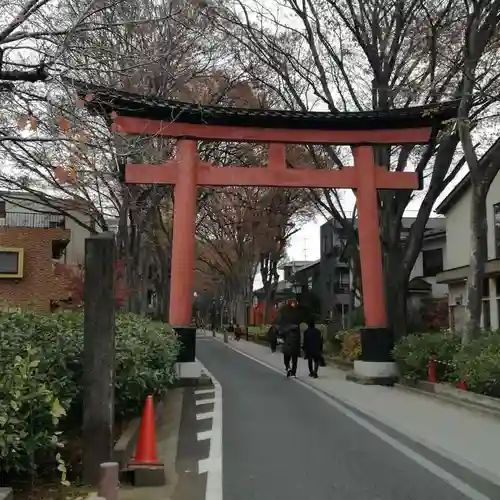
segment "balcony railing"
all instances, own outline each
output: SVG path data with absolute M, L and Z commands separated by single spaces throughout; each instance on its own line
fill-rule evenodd
M 46 212 L 7 212 L 4 217 L 0 217 L 0 227 L 21 228 L 60 228 L 65 229 L 65 216 L 58 213 Z

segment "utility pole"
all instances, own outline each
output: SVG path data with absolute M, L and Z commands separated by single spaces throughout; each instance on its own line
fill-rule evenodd
M 307 246 L 308 238 L 306 237 L 304 237 L 303 242 L 304 240 L 304 245 L 303 250 L 304 260 L 307 261 Z

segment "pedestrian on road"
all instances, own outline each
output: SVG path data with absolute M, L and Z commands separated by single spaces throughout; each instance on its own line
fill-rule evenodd
M 278 335 L 278 329 L 277 325 L 273 324 L 272 324 L 267 333 L 267 339 L 269 343 L 272 353 L 275 353 L 277 349 Z
M 284 361 L 287 377 L 291 377 L 296 378 L 297 366 L 301 348 L 301 335 L 300 328 L 298 325 L 290 324 L 284 328 L 283 336 L 284 335 L 283 351 L 284 357 Z
M 226 332 L 227 330 L 228 334 L 230 334 L 234 336 L 235 330 L 235 329 L 232 322 L 230 322 L 230 324 L 228 326 Z
M 318 378 L 318 371 L 320 364 L 323 345 L 323 340 L 321 332 L 318 328 L 316 328 L 313 320 L 308 322 L 308 327 L 304 332 L 303 344 L 304 356 L 308 361 L 309 377 Z
M 234 333 L 236 342 L 237 341 L 239 341 L 243 333 L 241 327 L 240 328 L 239 324 L 236 324 L 234 328 Z

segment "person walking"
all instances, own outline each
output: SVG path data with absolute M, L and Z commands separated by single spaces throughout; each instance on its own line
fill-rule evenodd
M 296 378 L 298 360 L 301 348 L 301 334 L 299 325 L 290 324 L 285 327 L 283 334 L 284 338 L 283 349 L 284 361 L 287 378 L 291 377 Z
M 308 361 L 309 377 L 318 378 L 318 371 L 321 361 L 323 342 L 322 334 L 320 330 L 316 328 L 313 320 L 308 322 L 308 327 L 304 332 L 303 344 L 304 356 Z
M 271 350 L 272 353 L 275 353 L 277 349 L 278 335 L 278 329 L 276 325 L 272 324 L 267 333 L 267 339 L 269 343 Z
M 234 328 L 234 332 L 235 340 L 238 341 L 240 340 L 243 333 L 241 327 L 238 325 L 240 324 L 236 324 Z

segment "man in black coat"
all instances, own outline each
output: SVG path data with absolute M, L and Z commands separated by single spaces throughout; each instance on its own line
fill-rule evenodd
M 310 321 L 308 324 L 308 328 L 304 331 L 303 348 L 304 352 L 304 356 L 308 361 L 309 375 L 314 378 L 318 378 L 318 370 L 320 363 L 322 353 L 323 343 L 322 335 L 319 329 L 315 327 L 314 321 Z
M 298 359 L 300 355 L 301 347 L 301 335 L 300 328 L 298 325 L 290 324 L 283 328 L 283 335 L 284 339 L 283 348 L 284 361 L 287 377 L 291 377 L 296 378 Z

